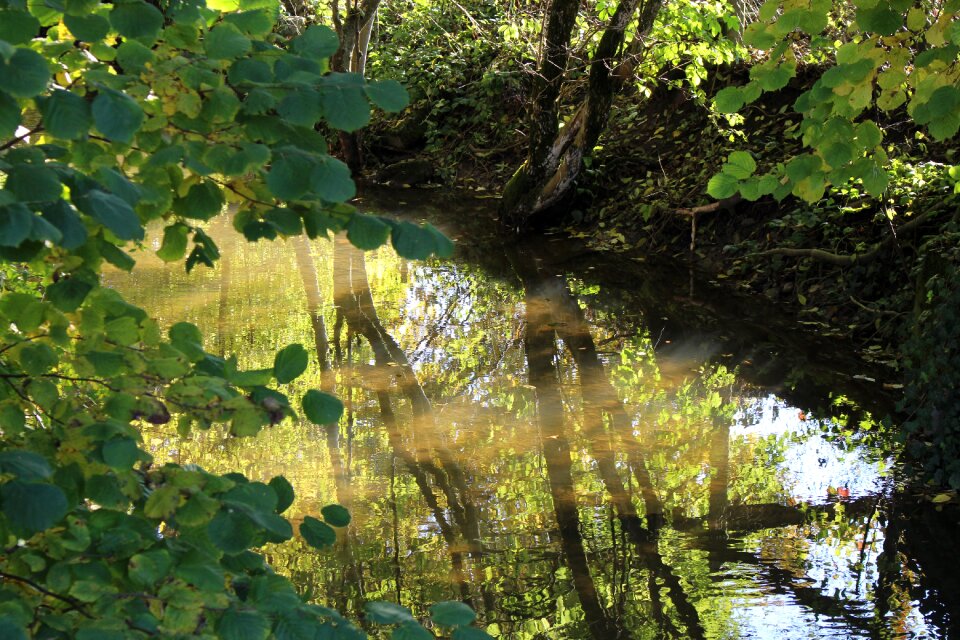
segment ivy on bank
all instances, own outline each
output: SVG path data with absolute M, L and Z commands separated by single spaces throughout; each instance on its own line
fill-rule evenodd
M 292 538 L 293 525 L 282 515 L 294 500 L 293 487 L 282 477 L 255 483 L 238 474 L 214 475 L 194 466 L 157 465 L 143 447 L 137 424 L 175 422 L 180 433 L 224 423 L 235 436 L 250 436 L 301 411 L 314 423 L 336 423 L 344 407 L 335 397 L 313 389 L 294 403 L 285 390 L 308 366 L 308 353 L 298 344 L 280 350 L 272 368 L 241 371 L 236 358 L 207 353 L 197 327 L 180 322 L 163 335 L 157 321 L 99 282 L 105 262 L 127 271 L 136 265 L 131 246 L 144 250 L 147 224 L 163 224 L 159 258 L 212 267 L 220 253 L 203 225 L 231 205 L 234 227 L 252 241 L 302 234 L 314 239 L 341 230 L 360 248 L 374 248 L 388 241 L 409 259 L 449 254 L 453 245 L 434 228 L 356 213 L 346 202 L 356 193 L 348 170 L 328 152 L 324 129 L 357 130 L 369 121 L 371 103 L 389 111 L 404 108 L 407 94 L 397 82 L 368 82 L 356 75 L 329 73 L 327 58 L 338 48 L 334 32 L 316 25 L 286 43 L 272 33 L 278 6 L 270 0 L 142 2 L 0 0 L 0 259 L 5 264 L 0 309 L 0 542 L 0 636 L 7 638 L 221 638 L 242 640 L 365 636 L 359 628 L 333 610 L 307 602 L 252 549 Z M 344 508 L 332 504 L 300 524 L 300 535 L 314 547 L 328 547 L 350 520 Z M 369 621 L 395 625 L 394 638 L 432 637 L 404 607 L 377 603 L 368 608 Z M 441 603 L 430 610 L 434 624 L 451 630 L 454 638 L 488 637 L 471 625 L 474 613 L 458 603 Z

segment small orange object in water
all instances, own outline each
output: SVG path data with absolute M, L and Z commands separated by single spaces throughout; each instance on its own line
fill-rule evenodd
M 837 487 L 837 493 L 838 497 L 842 498 L 846 498 L 850 497 L 850 492 L 849 488 L 845 487 Z
M 799 412 L 798 410 L 798 418 L 801 422 L 806 420 L 806 415 L 804 411 L 800 410 Z

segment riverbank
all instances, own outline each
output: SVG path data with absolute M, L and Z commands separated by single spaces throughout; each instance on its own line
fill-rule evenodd
M 784 91 L 766 95 L 746 111 L 741 122 L 731 123 L 679 89 L 665 89 L 651 97 L 625 94 L 615 102 L 607 131 L 595 153 L 566 219 L 559 222 L 572 235 L 586 239 L 592 247 L 640 256 L 665 255 L 685 260 L 733 289 L 759 294 L 792 311 L 800 322 L 817 332 L 847 337 L 857 342 L 866 358 L 898 368 L 902 360 L 901 346 L 923 305 L 929 278 L 954 268 L 953 258 L 935 266 L 928 256 L 934 252 L 940 262 L 957 207 L 949 165 L 956 149 L 931 143 L 918 133 L 894 127 L 887 132 L 895 175 L 882 199 L 870 198 L 855 182 L 828 190 L 823 199 L 811 206 L 791 196 L 779 203 L 769 197 L 750 202 L 734 197 L 718 202 L 707 196 L 707 184 L 732 150 L 749 150 L 763 172 L 800 150 L 799 118 L 789 107 L 817 74 L 801 75 Z M 445 154 L 407 154 L 402 163 L 374 169 L 372 178 L 394 184 L 439 183 L 494 195 L 522 159 L 517 146 L 512 154 L 500 149 L 478 149 L 455 166 L 443 165 L 451 158 L 464 158 L 463 148 Z M 741 80 L 740 73 L 718 74 L 711 79 L 710 93 Z M 375 149 L 385 138 L 371 138 Z M 923 162 L 912 158 L 923 152 Z M 894 225 L 906 230 L 896 235 Z
M 950 461 L 960 440 L 930 431 L 930 415 L 940 415 L 955 423 L 959 418 L 950 400 L 960 369 L 956 354 L 941 347 L 960 340 L 950 300 L 958 285 L 960 227 L 952 164 L 957 148 L 928 140 L 922 133 L 895 122 L 883 122 L 893 172 L 882 198 L 871 198 L 858 181 L 831 188 L 813 205 L 790 196 L 779 202 L 767 197 L 751 202 L 734 197 L 718 202 L 707 195 L 707 184 L 733 150 L 749 151 L 763 172 L 800 151 L 800 120 L 790 106 L 819 73 L 810 69 L 781 92 L 765 95 L 736 120 L 718 115 L 680 89 L 664 89 L 647 98 L 639 94 L 622 94 L 614 104 L 608 129 L 590 162 L 568 216 L 557 224 L 595 249 L 622 253 L 639 260 L 662 256 L 681 261 L 721 288 L 768 299 L 808 332 L 839 338 L 853 345 L 866 362 L 884 367 L 886 384 L 905 387 L 902 409 L 907 431 L 918 445 L 918 457 Z M 500 140 L 498 148 L 467 153 L 461 148 L 445 154 L 406 154 L 418 172 L 414 183 L 442 183 L 493 196 L 520 162 L 519 147 L 505 151 Z M 708 94 L 742 81 L 741 72 L 711 77 Z M 936 483 L 960 486 L 960 474 L 939 471 Z M 381 167 L 372 172 L 382 179 L 391 175 Z

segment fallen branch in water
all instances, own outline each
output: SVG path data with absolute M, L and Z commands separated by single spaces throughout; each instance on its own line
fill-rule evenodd
M 851 266 L 871 261 L 877 258 L 883 250 L 897 242 L 900 236 L 914 231 L 942 208 L 937 207 L 918 216 L 896 229 L 893 233 L 874 245 L 866 251 L 849 255 L 836 254 L 820 249 L 776 248 L 752 254 L 749 257 L 763 257 L 777 255 L 781 255 L 789 257 L 809 258 L 822 262 L 839 266 Z

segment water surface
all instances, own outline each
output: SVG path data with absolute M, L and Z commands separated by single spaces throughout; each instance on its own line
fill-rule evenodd
M 954 621 L 949 579 L 958 562 L 949 547 L 929 555 L 939 521 L 916 526 L 898 511 L 889 475 L 892 451 L 877 431 L 876 419 L 891 409 L 894 398 L 880 377 L 839 344 L 801 334 L 771 311 L 714 290 L 683 267 L 658 267 L 594 254 L 559 238 L 508 246 L 475 227 L 489 212 L 481 202 L 433 205 L 431 215 L 459 244 L 453 261 L 408 262 L 387 249 L 362 254 L 342 239 L 246 243 L 224 223 L 210 228 L 224 255 L 216 269 L 186 274 L 143 251 L 132 275 L 111 273 L 108 281 L 168 325 L 184 320 L 200 325 L 211 352 L 237 355 L 243 368 L 271 367 L 274 351 L 296 341 L 312 352 L 311 367 L 289 390 L 295 395 L 317 387 L 341 396 L 348 410 L 336 429 L 288 421 L 253 438 L 235 439 L 216 429 L 180 438 L 171 431 L 149 431 L 146 442 L 157 457 L 221 472 L 237 470 L 262 481 L 281 473 L 293 483 L 299 498 L 287 514 L 295 521 L 335 502 L 348 506 L 354 518 L 332 551 L 314 551 L 298 540 L 266 549 L 272 563 L 320 601 L 359 619 L 367 600 L 397 601 L 422 616 L 426 604 L 460 598 L 478 610 L 480 626 L 499 638 L 947 638 Z M 401 191 L 367 205 L 414 217 L 431 209 Z

